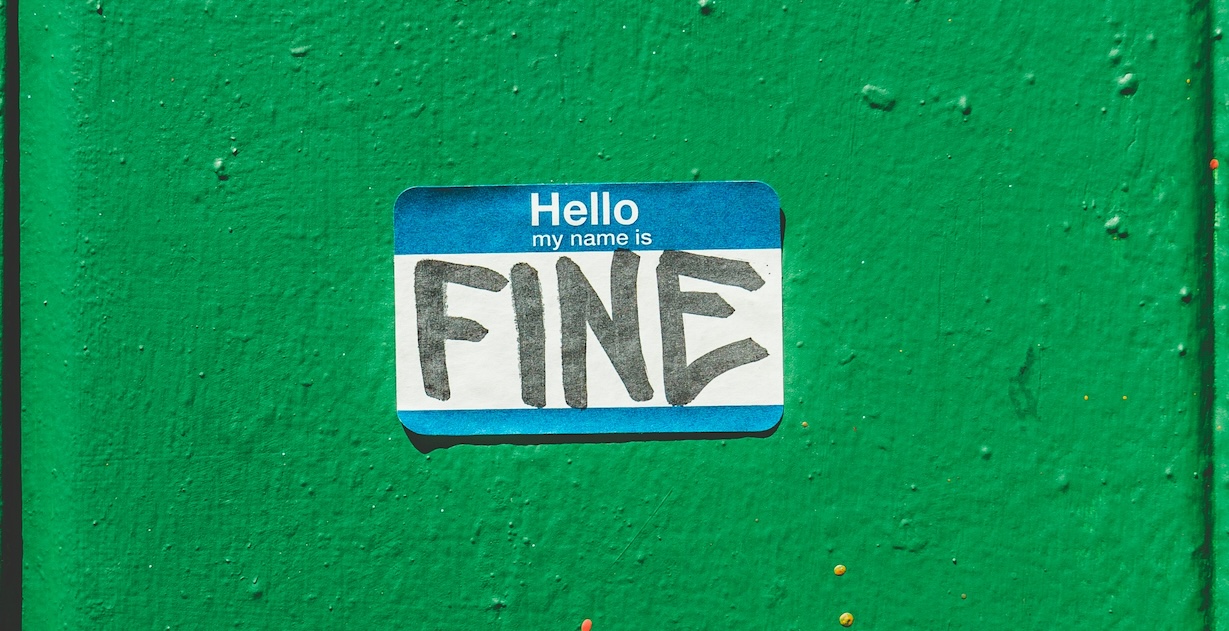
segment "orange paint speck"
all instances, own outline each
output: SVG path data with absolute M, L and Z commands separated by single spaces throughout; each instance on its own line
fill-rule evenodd
M 804 421 L 801 424 L 802 427 L 809 427 L 808 422 Z
M 590 631 L 592 627 L 592 621 L 589 619 L 585 619 L 581 624 L 581 631 Z
M 1210 168 L 1214 170 L 1218 169 L 1219 163 L 1217 159 L 1213 158 L 1214 159 L 1211 159 L 1209 164 Z
M 840 624 L 845 627 L 850 627 L 853 623 L 854 619 L 851 613 L 846 612 L 841 615 L 839 619 Z
M 847 570 L 846 566 L 842 565 L 836 565 L 834 568 L 834 575 L 841 576 L 845 574 Z

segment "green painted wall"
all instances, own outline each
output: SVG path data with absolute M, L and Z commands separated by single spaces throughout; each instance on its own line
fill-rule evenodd
M 22 277 L 24 619 L 27 628 L 274 628 L 575 629 L 588 617 L 595 629 L 827 629 L 851 611 L 856 629 L 1201 629 L 1212 625 L 1213 551 L 1229 533 L 1212 525 L 1213 496 L 1229 490 L 1229 468 L 1210 490 L 1214 412 L 1227 406 L 1211 394 L 1213 309 L 1212 119 L 1228 100 L 1211 80 L 1220 2 L 970 3 L 951 0 L 735 2 L 655 2 L 396 3 L 367 0 L 289 5 L 266 0 L 96 4 L 25 0 L 20 7 Z M 459 446 L 421 454 L 394 417 L 391 203 L 409 185 L 686 180 L 763 179 L 779 192 L 785 212 L 786 416 L 771 437 L 718 441 Z

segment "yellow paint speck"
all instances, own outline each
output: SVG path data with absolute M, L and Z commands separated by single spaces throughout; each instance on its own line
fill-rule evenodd
M 846 612 L 841 615 L 839 619 L 840 624 L 845 627 L 850 627 L 853 623 L 853 617 L 851 613 Z
M 1123 396 L 1122 397 L 1123 400 L 1127 400 L 1129 398 L 1125 395 Z
M 1088 395 L 1084 395 L 1083 399 L 1086 401 L 1089 400 L 1089 396 Z
M 846 566 L 837 564 L 834 568 L 834 575 L 841 576 L 845 574 L 847 570 Z
M 808 427 L 808 422 L 804 421 L 801 424 L 801 426 L 805 428 Z

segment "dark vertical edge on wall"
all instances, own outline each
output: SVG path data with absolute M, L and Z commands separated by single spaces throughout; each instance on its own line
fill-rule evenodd
M 1199 246 L 1200 265 L 1198 329 L 1203 337 L 1199 349 L 1202 362 L 1201 415 L 1200 439 L 1202 454 L 1208 464 L 1200 473 L 1203 483 L 1204 500 L 1205 628 L 1229 630 L 1229 612 L 1221 602 L 1229 592 L 1226 573 L 1218 571 L 1216 560 L 1227 555 L 1224 524 L 1229 523 L 1224 514 L 1229 504 L 1226 485 L 1229 480 L 1229 467 L 1224 455 L 1224 426 L 1229 416 L 1229 351 L 1229 311 L 1225 308 L 1229 294 L 1229 244 L 1225 212 L 1227 170 L 1210 168 L 1212 159 L 1225 160 L 1227 156 L 1218 155 L 1217 146 L 1229 146 L 1223 141 L 1226 137 L 1227 72 L 1229 68 L 1223 57 L 1223 26 L 1229 13 L 1229 0 L 1212 0 L 1206 3 L 1197 1 L 1195 7 L 1207 15 L 1199 58 L 1206 68 L 1203 90 L 1204 129 L 1200 130 L 1201 154 L 1195 167 L 1204 175 L 1199 181 L 1211 184 L 1201 187 L 1205 192 L 1201 200 Z
M 22 614 L 21 443 L 20 418 L 21 404 L 20 395 L 19 206 L 19 150 L 18 113 L 19 75 L 16 0 L 0 0 L 4 23 L 3 107 L 3 216 L 0 225 L 0 336 L 0 476 L 0 584 L 0 628 L 20 630 Z

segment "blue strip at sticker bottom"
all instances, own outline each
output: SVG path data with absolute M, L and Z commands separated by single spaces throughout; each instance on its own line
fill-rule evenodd
M 409 188 L 397 198 L 394 211 L 394 255 L 397 405 L 399 419 L 412 433 L 441 436 L 746 433 L 770 430 L 781 418 L 783 398 L 782 284 L 780 202 L 771 187 L 759 182 L 705 182 L 699 183 L 565 184 Z

